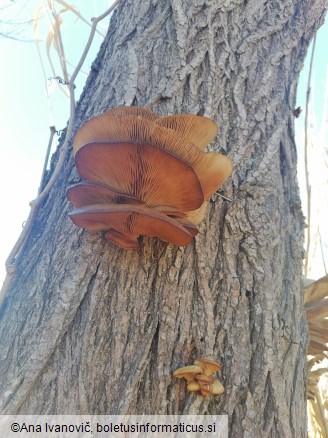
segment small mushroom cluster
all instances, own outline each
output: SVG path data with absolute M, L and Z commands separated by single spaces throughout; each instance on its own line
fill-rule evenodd
M 210 394 L 216 395 L 220 395 L 224 392 L 224 388 L 220 381 L 214 378 L 212 374 L 213 374 L 221 369 L 221 366 L 216 362 L 211 359 L 204 358 L 195 360 L 194 365 L 192 365 L 177 369 L 173 374 L 174 377 L 186 379 L 187 383 L 187 391 L 192 392 L 200 391 L 200 393 L 203 397 L 207 397 Z
M 94 231 L 104 231 L 107 239 L 126 249 L 138 247 L 138 237 L 142 235 L 156 237 L 179 246 L 187 245 L 198 232 L 197 225 L 203 218 L 207 200 L 223 183 L 232 172 L 232 164 L 229 158 L 216 152 L 205 153 L 203 149 L 213 140 L 217 133 L 217 124 L 208 118 L 192 115 L 180 115 L 161 117 L 144 108 L 126 106 L 111 109 L 99 116 L 92 119 L 80 128 L 75 136 L 73 145 L 76 167 L 83 181 L 68 188 L 67 197 L 75 208 L 69 216 L 76 225 Z

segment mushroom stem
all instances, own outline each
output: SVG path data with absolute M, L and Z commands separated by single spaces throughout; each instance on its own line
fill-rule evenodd
M 178 369 L 173 373 L 174 377 L 181 378 L 185 378 L 187 381 L 187 391 L 192 392 L 200 391 L 200 395 L 206 397 L 210 394 L 216 395 L 220 395 L 224 392 L 224 388 L 220 381 L 216 379 L 211 375 L 222 367 L 216 362 L 210 359 L 206 359 L 202 358 L 195 361 L 195 365 L 186 366 Z

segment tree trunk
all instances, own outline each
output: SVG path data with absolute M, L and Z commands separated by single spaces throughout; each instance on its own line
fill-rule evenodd
M 125 0 L 113 15 L 108 34 L 95 61 L 77 109 L 76 129 L 87 120 L 111 107 L 130 104 L 149 107 L 160 115 L 186 113 L 205 115 L 214 119 L 220 124 L 220 133 L 212 148 L 226 152 L 234 163 L 234 173 L 220 192 L 231 201 L 214 194 L 199 234 L 189 246 L 178 248 L 155 239 L 144 238 L 138 251 L 119 249 L 96 234 L 77 228 L 67 216 L 71 208 L 64 194 L 68 186 L 79 180 L 71 151 L 56 185 L 40 209 L 31 234 L 19 258 L 16 276 L 2 306 L 0 326 L 0 413 L 59 414 L 79 413 L 144 414 L 188 413 L 229 414 L 231 437 L 306 437 L 306 377 L 305 358 L 307 337 L 301 283 L 304 226 L 297 183 L 293 111 L 298 78 L 310 39 L 323 20 L 326 0 L 278 0 L 265 2 L 258 0 Z M 185 384 L 171 377 L 174 370 L 206 355 L 224 365 L 219 377 L 225 388 L 224 396 L 207 398 L 185 392 Z

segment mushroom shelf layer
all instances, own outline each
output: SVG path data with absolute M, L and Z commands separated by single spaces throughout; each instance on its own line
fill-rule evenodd
M 69 214 L 75 225 L 95 231 L 105 231 L 105 237 L 121 247 L 128 249 L 137 248 L 139 235 L 156 237 L 179 246 L 188 244 L 198 232 L 196 225 L 200 223 L 206 213 L 206 201 L 224 182 L 233 170 L 230 158 L 216 152 L 207 153 L 202 150 L 215 138 L 218 129 L 216 123 L 208 118 L 192 115 L 176 115 L 161 117 L 145 108 L 131 107 L 118 107 L 107 111 L 103 114 L 90 120 L 77 131 L 73 145 L 76 167 L 83 181 L 67 189 L 67 197 L 76 208 Z

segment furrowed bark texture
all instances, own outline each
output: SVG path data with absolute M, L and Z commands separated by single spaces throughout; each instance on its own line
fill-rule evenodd
M 178 248 L 155 239 L 143 239 L 139 251 L 124 251 L 103 240 L 100 234 L 92 234 L 78 228 L 68 219 L 69 205 L 64 194 L 68 186 L 79 180 L 71 151 L 60 178 L 40 211 L 32 233 L 19 259 L 17 275 L 2 307 L 0 326 L 0 413 L 83 413 L 140 414 L 191 413 L 228 414 L 232 437 L 304 437 L 306 433 L 305 367 L 306 333 L 301 286 L 301 267 L 304 224 L 296 179 L 296 157 L 293 113 L 297 80 L 310 39 L 323 20 L 327 1 L 189 0 L 127 0 L 114 13 L 107 37 L 94 64 L 77 110 L 76 129 L 87 120 L 111 107 L 122 105 L 148 106 L 160 114 L 193 113 L 215 118 L 220 126 L 220 133 L 211 147 L 228 154 L 234 164 L 234 173 L 220 192 L 233 202 L 212 195 L 206 218 L 196 239 L 187 248 Z M 184 383 L 171 377 L 174 370 L 204 356 L 217 360 L 224 365 L 219 377 L 225 387 L 225 395 L 206 399 L 186 392 Z

